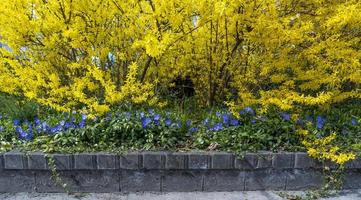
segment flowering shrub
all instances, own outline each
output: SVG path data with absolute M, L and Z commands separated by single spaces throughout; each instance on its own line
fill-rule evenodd
M 109 111 L 110 107 L 129 101 L 134 103 L 156 105 L 162 91 L 170 87 L 174 77 L 189 77 L 194 83 L 196 97 L 200 105 L 212 106 L 226 102 L 234 111 L 249 106 L 258 106 L 266 110 L 272 104 L 283 110 L 291 110 L 300 105 L 326 107 L 352 99 L 360 99 L 360 61 L 361 57 L 359 36 L 361 28 L 361 22 L 358 15 L 361 11 L 359 0 L 337 1 L 311 0 L 296 4 L 291 0 L 276 1 L 220 0 L 203 1 L 183 0 L 137 0 L 119 1 L 100 0 L 56 1 L 26 0 L 18 1 L 4 0 L 0 6 L 0 42 L 7 44 L 7 48 L 0 48 L 0 91 L 25 97 L 61 111 L 69 112 L 75 110 L 95 114 L 103 114 Z

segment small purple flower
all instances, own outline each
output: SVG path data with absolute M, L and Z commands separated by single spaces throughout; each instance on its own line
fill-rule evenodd
M 85 121 L 81 121 L 78 126 L 80 128 L 84 128 L 86 124 Z
M 173 123 L 172 122 L 170 119 L 166 119 L 165 121 L 165 125 L 168 126 L 169 126 Z
M 3 132 L 4 131 L 4 127 L 2 126 L 0 126 L 0 132 Z
M 222 123 L 217 123 L 217 125 L 216 123 L 212 129 L 211 127 L 211 131 L 219 131 L 223 129 L 223 127 Z
M 17 127 L 16 130 L 15 130 L 18 135 L 19 135 L 20 139 L 29 140 L 33 139 L 32 138 L 32 128 L 30 128 L 31 126 L 29 128 L 29 133 L 26 133 L 21 127 Z
M 232 119 L 230 122 L 231 126 L 239 126 L 240 125 L 240 121 L 235 119 Z
M 192 122 L 191 120 L 187 120 L 186 122 L 186 126 L 189 127 L 191 126 Z
M 41 121 L 37 116 L 35 119 L 35 124 L 36 126 L 40 126 L 41 125 Z
M 154 116 L 154 121 L 159 121 L 161 117 L 159 116 L 161 115 L 157 114 Z
M 353 117 L 351 120 L 351 124 L 354 125 L 356 125 L 358 123 L 357 119 Z
M 141 119 L 142 124 L 142 128 L 146 128 L 152 121 L 152 119 L 147 117 L 145 117 Z
M 316 119 L 316 125 L 318 129 L 322 129 L 324 126 L 326 122 L 326 119 L 323 117 L 319 115 L 318 115 Z
M 20 124 L 20 120 L 16 119 L 13 121 L 14 126 L 19 126 Z
M 54 127 L 50 128 L 50 133 L 54 134 L 59 132 L 63 129 L 62 128 L 61 124 L 58 125 Z
M 145 116 L 144 112 L 141 112 L 140 115 L 141 118 L 144 118 Z
M 48 124 L 46 123 L 48 122 L 43 122 L 41 125 L 41 130 L 44 132 L 48 132 L 48 131 L 50 128 Z
M 207 117 L 202 123 L 203 125 L 208 126 L 209 122 L 209 119 Z
M 83 114 L 82 113 L 81 117 L 83 121 L 87 119 L 87 115 Z M 108 112 L 108 114 L 109 114 L 109 113 Z M 111 114 L 111 113 L 110 112 L 110 114 Z
M 151 116 L 154 116 L 155 114 L 155 113 L 154 109 L 149 109 L 148 111 Z
M 216 112 L 216 115 L 219 119 L 221 117 L 221 113 L 220 112 Z
M 189 128 L 189 133 L 192 134 L 198 131 L 198 128 L 194 127 L 193 126 L 190 130 Z
M 292 120 L 291 119 L 290 113 L 289 115 L 287 112 L 283 112 L 280 114 L 283 119 L 283 120 L 288 121 Z
M 227 125 L 228 125 L 230 121 L 230 117 L 229 114 L 225 113 L 225 115 L 224 113 L 222 117 L 223 119 L 223 123 Z
M 156 125 L 159 125 L 160 123 L 160 118 L 161 118 L 159 114 L 156 114 L 154 117 L 154 121 Z
M 251 124 L 255 124 L 257 121 L 254 119 L 252 119 L 251 122 Z
M 296 124 L 299 125 L 303 125 L 303 121 L 300 117 L 298 120 L 297 118 Z
M 255 112 L 251 107 L 247 107 L 243 109 L 240 111 L 241 116 L 242 115 L 245 114 L 249 114 L 254 115 L 255 113 Z
M 313 117 L 309 115 L 306 115 L 305 120 L 306 118 L 306 121 L 312 122 L 313 121 Z

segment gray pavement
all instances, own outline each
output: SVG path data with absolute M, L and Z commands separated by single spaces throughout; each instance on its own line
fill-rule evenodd
M 279 196 L 279 192 L 267 191 L 249 191 L 245 192 L 213 192 L 207 193 L 203 192 L 179 193 L 178 192 L 172 193 L 131 193 L 127 194 L 117 193 L 107 193 L 101 194 L 89 193 L 85 194 L 85 193 L 69 195 L 60 193 L 17 193 L 13 194 L 7 193 L 0 194 L 0 199 L 3 200 L 280 200 L 284 199 Z M 322 200 L 356 200 L 361 199 L 361 189 L 356 191 L 343 191 L 337 196 L 324 199 Z M 303 194 L 303 192 L 287 192 L 293 194 Z

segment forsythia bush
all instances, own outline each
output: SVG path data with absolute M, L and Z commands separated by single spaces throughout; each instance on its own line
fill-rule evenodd
M 155 104 L 157 100 L 156 95 L 160 88 L 167 89 L 175 76 L 189 76 L 195 85 L 196 97 L 201 105 L 210 105 L 225 102 L 233 109 L 256 105 L 266 108 L 273 104 L 284 110 L 289 110 L 299 105 L 326 106 L 350 99 L 360 99 L 361 69 L 360 61 L 361 57 L 361 3 L 357 0 L 337 0 L 333 1 L 319 0 L 170 0 L 91 0 L 54 0 L 50 1 L 38 0 L 2 0 L 0 7 L 0 42 L 9 46 L 0 50 L 0 91 L 23 96 L 62 111 L 66 111 L 83 109 L 89 113 L 104 113 L 113 105 L 126 101 Z

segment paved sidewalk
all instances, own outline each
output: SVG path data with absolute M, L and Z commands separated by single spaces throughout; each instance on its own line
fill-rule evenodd
M 0 194 L 0 199 L 3 200 L 283 200 L 279 195 L 278 196 L 279 192 L 266 191 L 255 191 L 251 192 L 220 192 L 202 193 L 198 192 L 190 193 L 135 193 L 125 194 L 119 193 L 97 194 L 92 193 L 90 194 L 81 194 L 71 195 L 56 193 L 48 193 L 44 194 L 38 193 L 18 193 L 14 194 L 6 193 Z M 361 190 L 356 191 L 343 191 L 340 195 L 331 198 L 327 198 L 327 200 L 356 200 L 361 199 Z M 293 194 L 297 193 L 302 195 L 302 192 L 290 192 Z

